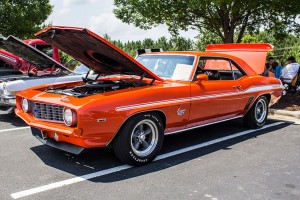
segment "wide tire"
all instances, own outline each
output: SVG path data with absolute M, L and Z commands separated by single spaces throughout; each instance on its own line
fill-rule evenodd
M 250 109 L 243 119 L 245 125 L 250 128 L 258 128 L 262 127 L 265 123 L 266 122 L 269 110 L 268 109 L 268 99 L 264 96 L 260 96 L 255 102 Z
M 164 130 L 161 118 L 155 113 L 142 113 L 134 116 L 129 119 L 124 125 L 116 137 L 114 143 L 114 151 L 117 157 L 123 162 L 130 165 L 137 166 L 143 165 L 152 162 L 158 154 L 160 150 L 163 143 L 164 134 Z

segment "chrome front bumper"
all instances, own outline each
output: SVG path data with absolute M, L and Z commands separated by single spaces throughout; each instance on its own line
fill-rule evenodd
M 31 126 L 32 135 L 36 137 L 39 141 L 46 145 L 63 151 L 77 155 L 78 155 L 84 151 L 85 149 L 85 148 L 68 143 L 62 142 L 58 142 L 52 139 L 45 137 L 44 133 L 40 130 L 36 128 L 32 127 Z
M 14 95 L 1 95 L 0 98 L 0 106 L 13 107 L 17 106 L 16 105 L 16 96 Z

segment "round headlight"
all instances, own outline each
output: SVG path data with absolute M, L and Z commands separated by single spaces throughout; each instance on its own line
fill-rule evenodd
M 76 116 L 75 112 L 74 112 L 70 109 L 69 108 L 65 108 L 64 110 L 63 117 L 64 123 L 68 126 L 72 126 L 76 125 Z
M 29 101 L 27 99 L 23 98 L 21 104 L 22 108 L 24 112 L 29 112 L 30 110 Z

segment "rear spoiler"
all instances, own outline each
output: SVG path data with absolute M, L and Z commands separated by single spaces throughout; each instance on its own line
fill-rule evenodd
M 237 43 L 235 44 L 213 44 L 207 45 L 206 50 L 208 52 L 214 52 L 227 54 L 235 56 L 245 61 L 257 74 L 261 74 L 264 73 L 267 54 L 268 51 L 272 51 L 274 47 L 270 44 L 264 43 L 247 43 L 249 44 L 241 43 Z

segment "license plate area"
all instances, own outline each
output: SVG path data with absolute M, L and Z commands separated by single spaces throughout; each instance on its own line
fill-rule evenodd
M 40 130 L 36 128 L 32 127 L 31 126 L 32 135 L 39 138 L 44 140 L 48 138 L 47 135 Z

